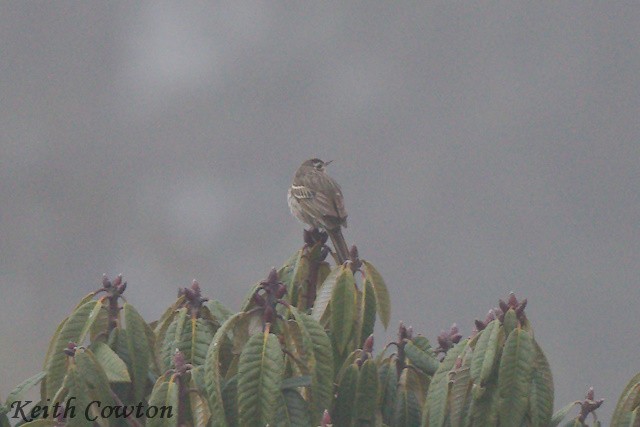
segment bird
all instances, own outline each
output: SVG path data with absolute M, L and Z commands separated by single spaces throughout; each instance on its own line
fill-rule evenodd
M 347 212 L 345 208 L 343 196 L 340 185 L 326 173 L 326 168 L 332 161 L 325 162 L 317 158 L 313 158 L 303 162 L 295 173 L 292 183 L 288 191 L 288 202 L 291 212 L 299 221 L 312 227 L 325 229 L 332 241 L 339 263 L 342 264 L 350 258 L 348 248 L 341 231 L 342 227 L 347 227 Z

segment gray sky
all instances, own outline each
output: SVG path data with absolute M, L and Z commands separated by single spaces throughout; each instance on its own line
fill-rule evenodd
M 82 296 L 99 286 L 102 273 L 125 275 L 128 298 L 149 321 L 157 318 L 176 295 L 176 289 L 198 278 L 206 294 L 237 310 L 250 285 L 278 266 L 301 245 L 301 225 L 289 215 L 285 194 L 294 170 L 307 158 L 335 159 L 328 171 L 342 184 L 349 214 L 348 243 L 357 243 L 362 257 L 376 264 L 391 290 L 393 330 L 377 335 L 388 341 L 401 319 L 432 340 L 454 321 L 467 336 L 474 323 L 511 290 L 530 300 L 527 312 L 554 373 L 557 406 L 582 398 L 591 384 L 606 401 L 599 414 L 606 422 L 624 385 L 638 370 L 640 279 L 640 8 L 637 2 L 508 2 L 487 4 L 454 2 L 235 2 L 222 3 L 90 2 L 4 2 L 0 19 L 0 275 L 1 397 L 23 379 L 40 371 L 48 340 L 56 326 Z

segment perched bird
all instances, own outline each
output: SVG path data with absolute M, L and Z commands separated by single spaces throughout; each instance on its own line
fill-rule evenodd
M 292 184 L 288 191 L 288 204 L 293 215 L 302 222 L 316 228 L 322 228 L 326 230 L 333 243 L 338 259 L 341 264 L 349 259 L 349 252 L 340 228 L 347 226 L 347 214 L 344 204 L 342 192 L 339 184 L 326 173 L 326 167 L 331 161 L 325 162 L 317 158 L 313 158 L 302 163 L 295 173 Z

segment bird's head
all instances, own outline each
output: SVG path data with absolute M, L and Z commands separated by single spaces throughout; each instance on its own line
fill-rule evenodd
M 320 171 L 324 171 L 327 165 L 328 165 L 333 161 L 329 161 L 325 162 L 320 159 L 316 158 L 312 158 L 314 159 L 307 160 L 303 165 L 304 165 L 315 168 L 315 169 Z

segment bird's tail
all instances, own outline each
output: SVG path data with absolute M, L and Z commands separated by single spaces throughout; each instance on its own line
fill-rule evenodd
M 346 261 L 350 259 L 349 252 L 346 242 L 341 231 L 341 227 L 331 230 L 326 230 L 332 242 L 336 253 L 338 258 L 339 264 L 342 264 Z

